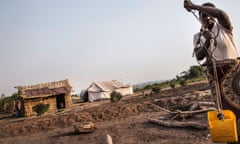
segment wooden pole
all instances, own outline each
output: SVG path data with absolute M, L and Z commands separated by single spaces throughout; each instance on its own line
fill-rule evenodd
M 113 144 L 112 141 L 112 137 L 111 136 L 107 134 L 106 137 L 106 144 Z

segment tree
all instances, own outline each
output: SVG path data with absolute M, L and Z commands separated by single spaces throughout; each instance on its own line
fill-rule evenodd
M 111 98 L 111 102 L 117 102 L 121 100 L 122 96 L 122 94 L 118 92 L 114 91 L 110 94 Z
M 35 111 L 36 112 L 38 116 L 40 116 L 46 112 L 47 112 L 49 108 L 49 104 L 41 104 L 43 103 L 36 105 L 32 107 L 33 111 Z
M 157 93 L 158 93 L 162 90 L 161 89 L 159 86 L 155 86 L 152 88 L 152 92 Z
M 186 87 L 187 83 L 186 79 L 182 78 L 180 79 L 179 80 L 179 84 L 184 87 L 185 85 Z
M 169 83 L 171 84 L 169 84 L 172 89 L 174 89 L 176 86 L 176 81 L 174 80 Z
M 6 97 L 4 96 L 0 101 L 0 111 L 5 111 L 4 106 L 4 105 L 8 103 L 9 104 L 14 102 L 15 101 L 21 100 L 21 98 L 18 93 L 13 93 L 12 96 L 8 97 Z
M 200 66 L 191 66 L 189 70 L 188 78 L 196 78 L 204 75 L 204 71 L 202 67 Z

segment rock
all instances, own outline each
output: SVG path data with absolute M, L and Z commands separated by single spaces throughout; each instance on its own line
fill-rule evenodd
M 92 122 L 82 122 L 84 123 L 80 123 L 73 125 L 74 131 L 75 133 L 80 134 L 87 133 L 91 133 L 95 131 L 96 129 L 96 127 L 94 123 Z

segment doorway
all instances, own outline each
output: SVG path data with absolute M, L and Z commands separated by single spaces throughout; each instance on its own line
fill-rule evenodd
M 56 95 L 56 99 L 57 109 L 60 109 L 65 108 L 65 94 L 58 94 L 60 95 Z

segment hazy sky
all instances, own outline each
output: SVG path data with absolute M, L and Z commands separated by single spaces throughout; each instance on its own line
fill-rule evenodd
M 192 35 L 199 30 L 200 25 L 191 13 L 186 12 L 183 6 L 183 0 L 169 0 L 165 1 L 161 0 L 0 0 L 0 64 L 1 68 L 0 81 L 0 94 L 10 95 L 18 90 L 13 87 L 21 85 L 29 85 L 68 79 L 74 90 L 77 94 L 83 89 L 87 88 L 93 81 L 119 80 L 125 83 L 133 84 L 146 81 L 171 79 L 188 69 L 191 65 L 197 64 L 195 58 L 192 58 Z M 215 3 L 217 7 L 224 9 L 230 16 L 234 29 L 234 37 L 237 47 L 240 48 L 240 17 L 239 0 L 228 1 L 218 0 L 209 0 Z M 192 1 L 199 4 L 208 1 L 198 0 Z

